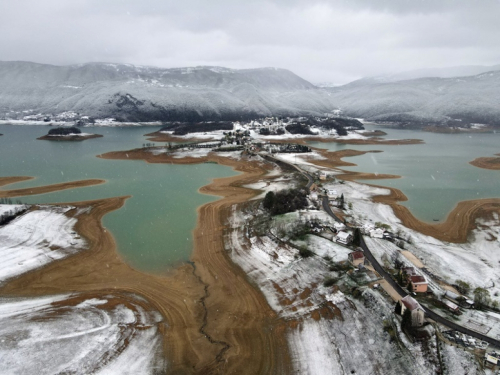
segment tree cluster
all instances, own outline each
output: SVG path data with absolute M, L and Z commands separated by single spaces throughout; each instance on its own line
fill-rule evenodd
M 11 211 L 4 212 L 1 216 L 0 214 L 0 226 L 6 225 L 7 224 L 13 220 L 18 216 L 22 214 L 28 210 L 26 209 L 12 213 Z
M 185 135 L 189 133 L 202 132 L 208 132 L 220 130 L 233 130 L 233 123 L 228 121 L 220 121 L 218 122 L 208 122 L 186 123 L 173 123 L 165 126 L 160 129 L 160 131 L 174 131 L 173 135 Z
M 296 124 L 291 124 L 286 126 L 286 129 L 289 133 L 294 134 L 314 135 L 315 135 L 315 133 L 311 131 L 311 130 L 308 125 L 299 123 L 294 123 Z
M 300 189 L 290 189 L 286 190 L 283 190 L 276 193 L 272 192 L 268 192 L 265 197 L 263 201 L 263 207 L 270 212 L 271 215 L 277 215 L 295 211 L 295 210 L 302 209 L 308 206 L 307 196 L 306 192 Z
M 81 130 L 75 127 L 57 127 L 59 128 L 54 128 L 49 130 L 48 134 L 51 135 L 63 135 L 76 134 L 80 134 L 81 132 Z

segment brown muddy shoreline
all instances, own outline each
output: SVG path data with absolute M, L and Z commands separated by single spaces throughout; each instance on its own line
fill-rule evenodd
M 500 170 L 500 153 L 494 155 L 499 156 L 499 157 L 481 157 L 477 158 L 470 162 L 468 163 L 476 167 L 485 169 L 494 170 Z
M 7 198 L 25 196 L 43 194 L 64 190 L 97 185 L 105 183 L 107 181 L 100 179 L 89 179 L 85 180 L 73 181 L 49 185 L 9 190 L 0 190 L 0 198 Z M 14 183 L 34 179 L 31 177 L 0 177 L 0 186 L 3 186 Z
M 462 243 L 466 242 L 470 231 L 476 228 L 475 220 L 481 218 L 490 217 L 493 212 L 500 213 L 500 198 L 479 199 L 459 202 L 449 214 L 444 222 L 433 224 L 419 220 L 413 215 L 407 207 L 398 203 L 409 200 L 401 190 L 390 187 L 366 183 L 364 180 L 374 180 L 390 178 L 399 178 L 402 176 L 377 174 L 361 172 L 346 171 L 338 168 L 342 166 L 352 166 L 355 164 L 342 161 L 344 157 L 361 155 L 368 152 L 353 150 L 343 150 L 334 152 L 323 151 L 322 154 L 328 160 L 308 160 L 312 163 L 321 166 L 338 169 L 342 172 L 335 176 L 340 179 L 360 182 L 370 186 L 386 189 L 390 191 L 390 195 L 379 195 L 372 198 L 373 202 L 387 204 L 392 208 L 395 214 L 401 221 L 403 225 L 407 227 L 440 240 L 455 243 Z
M 220 200 L 206 204 L 198 208 L 198 218 L 194 236 L 193 266 L 183 265 L 162 276 L 145 274 L 134 270 L 125 263 L 116 251 L 116 245 L 112 236 L 100 223 L 105 214 L 121 207 L 128 197 L 120 197 L 86 202 L 70 203 L 77 207 L 92 207 L 90 213 L 79 214 L 76 229 L 87 241 L 90 249 L 23 275 L 7 283 L 0 291 L 1 295 L 32 296 L 71 292 L 105 294 L 111 291 L 119 291 L 144 296 L 166 319 L 158 326 L 163 335 L 165 356 L 168 360 L 168 372 L 209 374 L 238 372 L 244 374 L 267 373 L 292 373 L 283 323 L 269 306 L 263 294 L 247 282 L 246 274 L 232 262 L 224 247 L 223 236 L 226 221 L 232 205 L 246 201 L 259 192 L 240 186 L 260 180 L 267 172 L 265 164 L 254 161 L 243 162 L 211 155 L 205 158 L 166 159 L 153 157 L 141 150 L 100 156 L 104 158 L 142 159 L 149 162 L 186 164 L 210 161 L 229 166 L 242 173 L 232 177 L 217 179 L 199 190 L 203 193 L 220 196 Z M 20 179 L 10 178 L 14 182 Z
M 38 138 L 36 139 L 39 140 L 59 141 L 63 141 L 76 142 L 83 141 L 88 139 L 99 138 L 103 137 L 103 135 L 97 134 L 88 134 L 90 135 L 82 136 L 75 135 L 73 136 L 61 136 L 45 135 Z

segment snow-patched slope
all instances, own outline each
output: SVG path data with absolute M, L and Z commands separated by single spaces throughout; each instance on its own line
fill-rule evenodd
M 166 69 L 118 64 L 103 64 L 97 63 L 72 66 L 56 66 L 23 62 L 0 62 L 0 114 L 4 117 L 16 119 L 40 113 L 51 116 L 71 111 L 98 118 L 114 117 L 126 121 L 147 121 L 164 120 L 197 121 L 211 119 L 249 117 L 288 114 L 321 114 L 335 109 L 329 94 L 287 70 L 270 68 L 237 70 L 209 67 Z
M 30 211 L 20 216 L 8 224 L 0 228 L 0 264 L 0 284 L 8 279 L 42 266 L 48 263 L 75 253 L 85 247 L 85 241 L 78 236 L 73 230 L 76 220 L 65 215 L 72 207 L 41 206 L 38 210 Z
M 61 373 L 84 374 L 94 373 L 101 374 L 150 374 L 157 370 L 162 373 L 165 369 L 165 363 L 161 358 L 162 342 L 156 324 L 162 319 L 159 314 L 147 311 L 139 304 L 124 300 L 120 297 L 109 295 L 104 298 L 84 298 L 79 296 L 60 295 L 48 297 L 29 299 L 0 299 L 0 374 L 57 374 Z
M 251 280 L 262 290 L 268 302 L 278 315 L 289 323 L 288 342 L 291 359 L 296 372 L 302 374 L 417 374 L 433 374 L 436 368 L 427 364 L 418 345 L 405 342 L 405 348 L 389 340 L 388 334 L 384 330 L 384 320 L 393 320 L 393 307 L 384 300 L 378 293 L 368 289 L 364 292 L 363 302 L 358 301 L 340 292 L 322 285 L 326 277 L 334 276 L 328 269 L 327 262 L 319 256 L 303 259 L 297 255 L 298 251 L 287 246 L 279 246 L 267 237 L 255 237 L 248 239 L 245 235 L 245 224 L 250 220 L 243 213 L 234 211 L 230 221 L 233 229 L 226 239 L 227 248 L 231 250 L 231 257 L 248 275 Z M 335 248 L 339 245 L 326 246 L 315 242 L 321 253 L 330 256 L 342 256 Z M 400 333 L 400 340 L 405 340 Z

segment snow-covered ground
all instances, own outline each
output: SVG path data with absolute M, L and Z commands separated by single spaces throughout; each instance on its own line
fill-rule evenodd
M 13 215 L 27 208 L 29 206 L 16 204 L 15 205 L 5 204 L 0 204 L 0 216 L 5 215 L 3 214 Z
M 163 373 L 165 369 L 165 363 L 162 357 L 162 340 L 156 325 L 161 321 L 161 315 L 155 312 L 149 312 L 139 303 L 134 303 L 116 296 L 110 295 L 103 298 L 84 298 L 77 295 L 59 295 L 46 297 L 25 299 L 0 298 L 0 374 L 57 374 L 61 373 L 84 374 L 142 374 Z
M 383 204 L 371 202 L 370 197 L 389 193 L 389 189 L 376 188 L 353 182 L 345 182 L 344 184 L 336 183 L 325 184 L 324 187 L 337 190 L 338 194 L 344 194 L 345 201 L 352 203 L 352 209 L 347 211 L 354 221 L 369 223 L 381 222 L 390 225 L 393 232 L 401 230 L 403 238 L 411 237 L 411 244 L 405 244 L 406 250 L 408 250 L 421 260 L 429 271 L 451 284 L 455 283 L 458 279 L 463 280 L 471 284 L 472 288 L 481 287 L 488 289 L 493 299 L 499 299 L 494 294 L 500 294 L 500 218 L 496 214 L 490 219 L 478 219 L 477 224 L 478 228 L 473 230 L 466 243 L 458 244 L 441 241 L 403 226 L 390 207 Z M 377 240 L 369 247 L 380 260 L 385 252 L 389 258 L 394 251 L 398 251 L 397 247 L 382 240 Z
M 6 225 L 0 228 L 0 265 L 0 283 L 34 269 L 77 252 L 85 248 L 85 241 L 74 232 L 75 218 L 70 218 L 65 215 L 73 207 L 45 206 L 39 206 L 38 209 L 27 212 Z M 8 210 L 7 205 L 0 205 L 0 210 L 4 211 Z M 20 207 L 13 204 L 14 209 Z
M 323 285 L 325 278 L 335 276 L 336 272 L 329 271 L 328 262 L 320 256 L 301 258 L 296 250 L 287 246 L 278 245 L 267 237 L 248 237 L 244 235 L 250 215 L 234 210 L 230 222 L 232 229 L 226 238 L 226 247 L 232 258 L 262 290 L 269 304 L 288 325 L 288 343 L 295 372 L 304 374 L 435 374 L 436 366 L 430 363 L 423 353 L 420 344 L 410 344 L 399 331 L 397 340 L 391 341 L 388 334 L 384 329 L 384 324 L 392 326 L 397 332 L 399 324 L 393 315 L 393 307 L 380 293 L 364 287 L 361 299 L 356 299 L 337 290 Z M 346 254 L 342 254 L 335 244 L 324 244 L 322 239 L 313 239 L 313 245 L 318 253 L 345 259 Z

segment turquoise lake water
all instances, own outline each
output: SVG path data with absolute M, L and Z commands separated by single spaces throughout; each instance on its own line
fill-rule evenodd
M 446 220 L 447 215 L 455 206 L 460 201 L 482 198 L 500 197 L 500 171 L 482 169 L 473 166 L 468 163 L 478 157 L 488 157 L 500 152 L 500 133 L 452 134 L 438 134 L 415 130 L 402 130 L 374 125 L 365 125 L 366 130 L 380 129 L 388 134 L 383 138 L 392 139 L 403 139 L 412 138 L 425 140 L 425 144 L 409 145 L 348 145 L 332 143 L 309 142 L 312 146 L 332 150 L 353 149 L 366 151 L 371 150 L 381 150 L 381 153 L 370 153 L 359 156 L 346 158 L 343 160 L 357 164 L 357 167 L 345 167 L 346 170 L 391 174 L 403 176 L 399 179 L 375 180 L 375 184 L 398 188 L 408 197 L 408 201 L 401 203 L 409 208 L 414 215 L 421 220 L 429 222 Z
M 196 224 L 196 207 L 218 198 L 197 193 L 199 188 L 207 184 L 214 178 L 235 175 L 233 169 L 215 164 L 184 165 L 150 164 L 140 161 L 103 160 L 95 156 L 110 151 L 127 150 L 139 147 L 146 141 L 144 134 L 155 131 L 159 127 L 86 128 L 86 132 L 104 134 L 103 138 L 92 139 L 81 142 L 55 142 L 35 140 L 40 136 L 46 134 L 49 128 L 45 126 L 16 126 L 0 125 L 0 167 L 0 176 L 35 176 L 35 180 L 9 185 L 8 188 L 19 188 L 92 178 L 106 179 L 107 184 L 40 195 L 18 198 L 27 203 L 50 203 L 80 201 L 127 195 L 132 195 L 124 207 L 105 216 L 102 223 L 114 234 L 119 252 L 132 267 L 143 271 L 159 273 L 189 259 L 192 249 L 192 231 Z M 416 217 L 424 221 L 443 220 L 459 201 L 500 196 L 500 172 L 475 168 L 468 163 L 477 157 L 490 156 L 500 152 L 500 134 L 437 134 L 418 131 L 411 131 L 367 125 L 366 129 L 381 129 L 389 134 L 384 137 L 393 139 L 416 138 L 423 139 L 426 144 L 395 146 L 354 145 L 311 142 L 313 146 L 332 150 L 351 149 L 384 151 L 380 153 L 372 153 L 345 159 L 358 165 L 348 170 L 401 175 L 400 179 L 375 181 L 375 183 L 400 189 L 410 198 L 404 203 Z
M 136 269 L 149 272 L 160 273 L 181 262 L 188 260 L 192 251 L 192 231 L 196 224 L 196 207 L 219 198 L 196 193 L 199 188 L 209 183 L 213 178 L 230 176 L 237 174 L 231 168 L 210 163 L 194 165 L 148 164 L 142 161 L 105 160 L 95 157 L 101 153 L 138 148 L 147 140 L 144 134 L 156 131 L 159 127 L 85 128 L 85 132 L 103 134 L 103 138 L 90 139 L 82 142 L 57 142 L 36 140 L 36 138 L 47 133 L 49 128 L 45 126 L 18 126 L 0 125 L 0 160 L 0 176 L 34 176 L 35 180 L 9 185 L 5 188 L 18 188 L 94 178 L 105 179 L 107 183 L 100 185 L 40 195 L 15 198 L 25 203 L 51 203 L 80 201 L 128 195 L 133 195 L 126 202 L 124 207 L 105 216 L 102 222 L 113 234 L 117 242 L 119 252 L 128 263 Z

